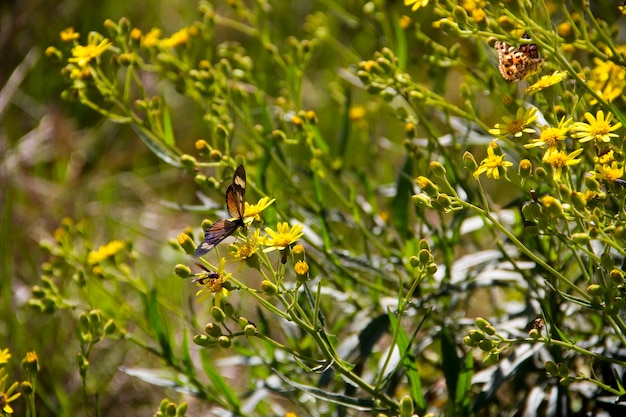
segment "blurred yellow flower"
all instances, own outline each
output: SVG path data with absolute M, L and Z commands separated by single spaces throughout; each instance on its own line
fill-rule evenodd
M 107 39 L 102 39 L 99 43 L 97 37 L 93 36 L 87 45 L 78 45 L 72 48 L 72 57 L 68 59 L 69 62 L 74 63 L 81 67 L 85 67 L 91 60 L 97 58 L 107 51 L 111 45 L 111 42 Z
M 18 392 L 14 394 L 18 387 L 18 382 L 14 382 L 5 392 L 6 381 L 8 377 L 4 368 L 0 368 L 0 412 L 7 414 L 12 414 L 14 409 L 8 404 L 18 398 L 21 394 Z
M 567 73 L 566 71 L 556 71 L 550 75 L 543 76 L 535 83 L 527 88 L 525 91 L 526 94 L 531 95 L 539 91 L 556 84 L 562 81 Z
M 104 260 L 113 256 L 126 247 L 126 244 L 122 241 L 118 240 L 114 240 L 105 245 L 102 246 L 96 250 L 89 253 L 87 262 L 91 265 L 99 263 Z
M 62 42 L 69 42 L 73 40 L 78 39 L 80 36 L 79 32 L 75 32 L 75 31 L 73 27 L 69 27 L 60 32 L 60 37 Z
M 165 38 L 159 42 L 162 47 L 170 48 L 187 43 L 190 37 L 188 29 L 185 27 L 178 31 L 173 34 L 169 38 Z
M 596 171 L 591 173 L 592 178 L 599 180 L 603 180 L 611 182 L 622 178 L 624 171 L 624 166 L 615 161 L 614 160 L 611 165 L 605 164 L 596 166 Z
M 428 5 L 429 1 L 430 0 L 404 0 L 404 5 L 407 6 L 411 6 L 412 10 L 415 11 L 419 9 L 420 7 L 424 7 Z
M 0 365 L 8 363 L 8 361 L 11 357 L 11 355 L 8 348 L 4 348 L 6 349 L 0 350 Z
M 162 33 L 160 29 L 154 28 L 153 29 L 142 37 L 140 43 L 142 47 L 147 48 L 155 46 L 158 44 L 161 34 Z

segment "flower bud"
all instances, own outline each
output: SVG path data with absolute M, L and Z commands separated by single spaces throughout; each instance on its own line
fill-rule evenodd
M 217 342 L 219 346 L 225 349 L 229 348 L 232 344 L 232 342 L 230 338 L 227 336 L 223 335 L 219 337 Z
M 175 274 L 182 278 L 187 278 L 191 275 L 191 271 L 189 267 L 185 265 L 181 264 L 176 264 L 174 270 Z
M 219 323 L 223 323 L 226 317 L 226 316 L 224 312 L 221 308 L 217 306 L 213 306 L 211 310 L 211 314 L 214 320 Z
M 268 295 L 274 295 L 278 293 L 278 289 L 275 284 L 274 284 L 268 280 L 263 280 L 261 283 L 261 287 L 262 291 Z
M 205 325 L 205 332 L 210 336 L 217 338 L 222 335 L 222 333 L 221 328 L 213 323 L 210 322 Z

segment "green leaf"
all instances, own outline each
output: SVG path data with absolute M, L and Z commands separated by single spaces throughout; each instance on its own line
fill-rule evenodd
M 410 202 L 410 198 L 413 193 L 413 186 L 411 181 L 413 168 L 413 159 L 407 156 L 402 171 L 398 174 L 396 191 L 396 195 L 393 201 L 393 220 L 398 233 L 403 237 L 408 237 L 408 217 Z
M 289 379 L 274 369 L 275 373 L 282 381 L 296 389 L 323 400 L 342 406 L 356 410 L 365 411 L 378 411 L 376 410 L 385 411 L 375 408 L 375 401 L 368 399 L 362 399 L 350 397 L 344 395 L 327 392 L 317 388 L 295 382 Z
M 235 392 L 231 389 L 231 385 L 226 381 L 212 365 L 212 361 L 208 354 L 208 351 L 202 350 L 200 356 L 204 371 L 211 382 L 215 392 L 220 393 L 233 408 L 233 412 L 239 410 L 241 406 L 239 399 Z
M 161 354 L 168 363 L 173 363 L 174 358 L 173 357 L 172 344 L 167 330 L 165 326 L 166 320 L 160 313 L 159 306 L 155 290 L 154 289 L 143 296 L 146 318 L 150 327 L 152 330 L 154 335 L 158 341 L 161 348 Z
M 422 391 L 421 379 L 416 364 L 415 357 L 411 353 L 410 349 L 412 344 L 403 328 L 394 314 L 388 314 L 390 321 L 393 333 L 396 337 L 395 341 L 402 356 L 402 364 L 406 372 L 409 383 L 409 391 L 412 399 L 415 403 L 419 412 L 424 412 L 426 409 L 426 402 L 423 396 Z
M 172 148 L 175 144 L 175 141 L 174 137 L 172 124 L 169 110 L 167 106 L 163 105 L 162 109 L 163 117 L 164 139 L 165 144 Z
M 456 346 L 452 337 L 446 327 L 443 327 L 440 334 L 441 338 L 441 348 L 442 366 L 446 382 L 451 401 L 456 402 L 457 387 L 461 370 L 461 364 L 457 355 Z
M 180 153 L 181 152 L 175 151 L 173 147 L 169 147 L 152 132 L 144 127 L 133 123 L 130 123 L 133 129 L 148 148 L 152 152 L 163 161 L 177 168 L 181 168 L 182 166 L 179 161 Z

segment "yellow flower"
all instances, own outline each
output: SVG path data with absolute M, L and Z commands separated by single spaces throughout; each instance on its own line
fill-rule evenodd
M 260 213 L 271 205 L 276 199 L 269 199 L 269 197 L 263 197 L 256 203 L 258 204 L 251 205 L 246 202 L 245 207 L 244 221 L 247 226 L 254 221 L 261 221 Z
M 622 67 L 609 60 L 602 60 L 596 57 L 593 62 L 597 65 L 591 71 L 587 84 L 592 89 L 603 99 L 610 102 L 621 96 L 623 90 L 626 86 L 626 70 Z M 593 105 L 598 101 L 594 99 L 589 102 Z
M 226 287 L 225 283 L 231 275 L 230 273 L 226 274 L 225 273 L 226 258 L 222 257 L 217 271 L 210 271 L 205 269 L 205 272 L 200 273 L 198 278 L 194 279 L 197 285 L 202 288 L 195 293 L 198 298 L 198 303 L 202 302 L 208 297 L 212 295 L 214 296 L 214 305 L 219 307 L 221 297 L 227 297 L 230 293 Z
M 0 371 L 0 411 L 6 414 L 12 414 L 14 409 L 8 404 L 18 398 L 21 394 L 18 392 L 14 394 L 18 387 L 18 382 L 14 382 L 9 388 L 9 389 L 5 391 L 6 381 L 8 377 L 6 370 L 2 368 Z
M 264 252 L 269 252 L 275 250 L 282 250 L 294 243 L 303 236 L 303 231 L 304 227 L 301 225 L 295 225 L 290 228 L 287 222 L 277 223 L 277 231 L 275 231 L 270 228 L 265 228 L 265 232 L 269 235 L 264 244 L 271 247 L 265 249 Z
M 4 348 L 6 349 L 0 350 L 0 365 L 8 363 L 8 361 L 11 357 L 11 355 L 8 348 Z
M 261 229 L 256 229 L 252 237 L 248 239 L 242 243 L 236 243 L 230 246 L 229 250 L 234 257 L 239 261 L 244 261 L 250 258 L 257 252 L 258 246 L 262 241 L 260 235 Z
M 412 20 L 409 16 L 405 15 L 402 15 L 399 19 L 399 25 L 401 29 L 406 29 L 411 25 L 412 21 Z
M 574 159 L 582 153 L 583 148 L 579 148 L 572 152 L 568 155 L 565 151 L 559 150 L 554 150 L 550 147 L 543 157 L 543 161 L 549 164 L 553 167 L 553 180 L 556 182 L 560 181 L 562 173 L 563 167 L 575 165 L 581 162 L 581 159 Z
M 123 241 L 115 240 L 101 247 L 94 251 L 91 251 L 88 256 L 88 264 L 93 265 L 99 263 L 104 260 L 109 258 L 113 256 L 126 247 L 126 245 Z
M 478 178 L 481 174 L 486 173 L 487 177 L 489 178 L 500 179 L 500 169 L 506 172 L 506 168 L 513 165 L 513 163 L 504 160 L 504 155 L 499 155 L 495 154 L 495 150 L 499 148 L 495 141 L 492 141 L 489 146 L 487 150 L 487 157 L 482 161 L 480 165 L 473 174 L 475 178 Z
M 160 45 L 163 47 L 170 48 L 187 43 L 190 37 L 188 29 L 185 27 L 174 33 L 171 37 L 161 40 Z
M 512 119 L 507 116 L 503 116 L 504 124 L 495 124 L 494 128 L 489 130 L 489 133 L 496 136 L 505 136 L 512 135 L 517 138 L 521 137 L 525 133 L 535 133 L 535 130 L 529 127 L 527 127 L 537 119 L 536 112 L 538 108 L 532 107 L 525 111 L 521 107 L 517 110 L 515 118 Z
M 566 120 L 564 116 L 557 127 L 549 127 L 549 126 L 542 128 L 540 138 L 531 140 L 528 144 L 524 145 L 525 148 L 530 148 L 547 145 L 550 148 L 554 149 L 558 148 L 558 143 L 565 140 L 570 129 L 569 125 L 572 120 L 571 118 Z
M 140 43 L 142 47 L 147 48 L 155 46 L 158 44 L 161 34 L 162 33 L 160 29 L 153 28 L 150 32 L 143 36 Z
M 566 71 L 556 71 L 551 75 L 543 76 L 535 83 L 527 88 L 525 91 L 526 94 L 531 95 L 539 91 L 558 83 L 562 81 L 567 73 Z
M 62 42 L 69 42 L 77 39 L 81 36 L 80 35 L 79 33 L 75 32 L 73 27 L 69 27 L 60 32 L 60 37 Z
M 404 0 L 404 5 L 407 6 L 411 6 L 412 10 L 415 11 L 419 9 L 420 7 L 424 7 L 428 5 L 429 1 L 430 0 Z
M 594 162 L 595 164 L 606 165 L 610 164 L 615 160 L 614 149 L 613 151 L 612 149 L 607 152 L 601 155 L 594 158 Z
M 486 7 L 487 3 L 486 1 L 482 0 L 460 0 L 459 5 L 469 13 L 470 13 L 480 8 Z
M 307 274 L 309 270 L 309 268 L 308 264 L 306 261 L 298 260 L 295 265 L 294 268 L 296 274 L 302 276 Z
M 605 164 L 596 166 L 596 171 L 591 173 L 592 178 L 599 180 L 603 180 L 611 182 L 615 181 L 622 178 L 624 170 L 624 167 L 615 161 L 610 165 Z
M 614 125 L 609 124 L 613 116 L 610 112 L 605 119 L 603 110 L 599 110 L 595 117 L 588 112 L 584 115 L 588 122 L 589 123 L 578 122 L 574 124 L 574 130 L 577 132 L 573 136 L 580 139 L 578 141 L 582 143 L 593 140 L 605 142 L 609 142 L 612 137 L 618 137 L 618 135 L 612 132 L 618 129 L 622 126 L 619 122 Z
M 72 48 L 72 57 L 68 59 L 69 62 L 75 63 L 80 67 L 84 67 L 93 59 L 97 58 L 107 51 L 111 45 L 111 42 L 106 38 L 98 42 L 98 37 L 91 35 L 88 44 L 84 46 L 78 45 Z

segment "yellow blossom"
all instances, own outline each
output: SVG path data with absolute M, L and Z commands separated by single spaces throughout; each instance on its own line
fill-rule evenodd
M 546 145 L 550 148 L 557 149 L 559 143 L 565 140 L 570 129 L 571 118 L 566 120 L 564 116 L 556 127 L 551 127 L 547 126 L 542 128 L 540 136 L 538 139 L 533 139 L 527 144 L 523 146 L 526 148 L 541 147 Z
M 301 225 L 295 225 L 290 228 L 287 222 L 277 223 L 277 231 L 275 231 L 270 228 L 265 228 L 265 232 L 269 235 L 264 244 L 270 247 L 265 249 L 265 252 L 276 250 L 282 250 L 294 243 L 303 236 L 303 231 L 304 227 Z
M 612 182 L 622 178 L 624 170 L 623 165 L 615 161 L 611 165 L 605 164 L 596 166 L 596 171 L 591 173 L 592 178 L 598 180 L 602 180 Z
M 611 164 L 615 160 L 614 149 L 613 151 L 612 149 L 607 152 L 594 158 L 594 163 L 598 164 L 603 165 Z
M 113 256 L 127 246 L 123 241 L 118 240 L 114 240 L 107 244 L 102 246 L 95 251 L 91 251 L 88 256 L 88 264 L 93 265 L 99 263 L 104 260 Z
M 612 113 L 608 113 L 606 120 L 602 109 L 597 112 L 595 119 L 591 113 L 587 112 L 584 115 L 587 120 L 587 123 L 581 122 L 574 123 L 574 129 L 576 132 L 573 136 L 580 139 L 578 141 L 582 143 L 593 140 L 605 142 L 609 142 L 612 137 L 618 137 L 618 135 L 612 132 L 618 129 L 622 126 L 619 122 L 614 125 L 611 125 Z
M 302 276 L 307 274 L 309 270 L 309 267 L 307 262 L 302 260 L 298 260 L 295 265 L 294 268 L 296 274 Z
M 487 3 L 486 1 L 482 0 L 460 0 L 459 5 L 469 13 L 473 12 L 481 8 L 486 7 Z
M 244 221 L 247 226 L 254 221 L 261 221 L 260 213 L 271 205 L 275 200 L 275 198 L 270 200 L 269 197 L 263 197 L 256 203 L 258 204 L 251 205 L 246 202 L 245 207 Z
M 239 261 L 244 261 L 252 257 L 256 253 L 258 249 L 258 245 L 264 241 L 260 236 L 261 229 L 256 229 L 252 237 L 247 239 L 244 243 L 236 243 L 230 246 L 229 250 L 234 257 Z
M 411 6 L 412 10 L 415 11 L 419 9 L 420 7 L 424 7 L 428 5 L 429 1 L 430 0 L 404 0 L 404 5 L 407 6 Z
M 591 71 L 587 85 L 592 89 L 604 100 L 611 102 L 622 95 L 622 91 L 626 86 L 626 70 L 622 67 L 609 60 L 595 58 L 594 61 L 595 66 Z M 595 105 L 598 100 L 592 99 L 589 104 Z
M 61 41 L 66 42 L 70 42 L 70 41 L 78 39 L 80 36 L 80 34 L 76 32 L 75 31 L 73 27 L 69 27 L 61 31 L 60 35 Z
M 165 38 L 159 42 L 162 47 L 170 48 L 187 43 L 189 40 L 190 35 L 188 29 L 185 27 L 178 31 L 173 34 L 169 38 Z
M 517 138 L 521 137 L 525 133 L 535 133 L 535 129 L 527 127 L 537 119 L 536 112 L 538 108 L 532 107 L 526 110 L 520 107 L 517 111 L 515 118 L 512 119 L 507 116 L 503 116 L 504 124 L 495 124 L 494 128 L 489 130 L 489 133 L 496 136 L 505 136 L 512 135 Z
M 5 392 L 6 383 L 8 376 L 4 368 L 0 368 L 0 412 L 7 414 L 12 414 L 13 410 L 9 403 L 13 401 L 18 398 L 21 394 L 19 392 L 15 393 L 18 387 L 18 382 L 14 382 Z
M 157 45 L 159 41 L 161 34 L 162 33 L 160 29 L 154 28 L 153 29 L 142 37 L 140 43 L 142 47 L 147 48 L 153 47 Z
M 8 361 L 11 357 L 11 355 L 8 348 L 4 348 L 6 349 L 0 350 L 0 365 L 8 363 Z
M 399 24 L 400 28 L 405 29 L 406 29 L 411 25 L 412 21 L 412 20 L 410 17 L 406 15 L 402 15 L 399 19 Z
M 560 181 L 562 175 L 563 167 L 575 165 L 581 162 L 581 159 L 574 159 L 581 154 L 584 148 L 579 148 L 567 155 L 565 151 L 559 150 L 554 150 L 550 148 L 545 154 L 543 158 L 543 161 L 551 165 L 553 169 L 553 180 L 556 182 Z
M 481 174 L 486 173 L 487 177 L 489 178 L 500 179 L 500 170 L 506 171 L 506 168 L 513 165 L 513 163 L 504 160 L 504 155 L 496 155 L 495 150 L 499 148 L 495 141 L 492 141 L 489 146 L 487 150 L 487 157 L 482 161 L 480 165 L 473 174 L 475 178 L 478 178 Z
M 72 57 L 68 59 L 69 62 L 75 63 L 80 67 L 84 67 L 93 59 L 97 58 L 107 51 L 111 45 L 111 42 L 106 38 L 98 42 L 98 37 L 94 36 L 91 36 L 88 44 L 84 46 L 82 45 L 78 45 L 72 48 Z
M 566 71 L 556 71 L 550 75 L 543 76 L 535 83 L 527 88 L 525 91 L 526 94 L 531 95 L 539 91 L 556 84 L 561 82 L 564 78 L 567 73 Z
M 220 307 L 220 301 L 221 297 L 227 297 L 230 293 L 224 283 L 231 277 L 231 273 L 225 274 L 226 258 L 222 257 L 217 271 L 211 271 L 201 266 L 206 271 L 199 274 L 199 277 L 194 280 L 201 289 L 196 292 L 196 296 L 198 297 L 198 303 L 202 302 L 209 296 L 213 295 L 214 299 L 213 305 Z

